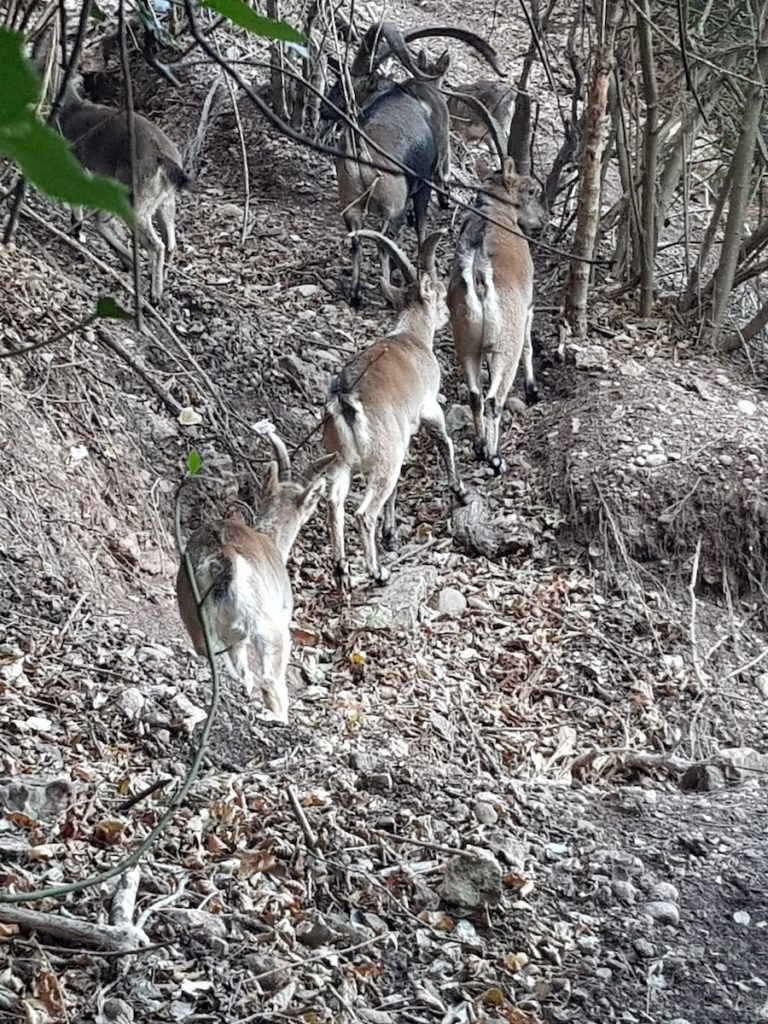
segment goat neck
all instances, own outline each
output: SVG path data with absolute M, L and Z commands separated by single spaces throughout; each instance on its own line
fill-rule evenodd
M 305 519 L 294 511 L 286 508 L 286 498 L 290 499 L 294 494 L 287 495 L 286 491 L 295 492 L 295 499 L 297 506 L 301 494 L 304 488 L 297 484 L 284 484 L 278 494 L 268 497 L 262 504 L 255 516 L 253 527 L 255 531 L 269 537 L 285 564 Z
M 447 309 L 445 305 L 445 290 L 444 285 L 425 275 L 420 281 L 416 297 L 404 307 L 394 328 L 388 336 L 407 336 L 410 344 L 421 345 L 431 351 L 436 331 L 447 322 Z M 430 287 L 425 286 L 428 280 Z

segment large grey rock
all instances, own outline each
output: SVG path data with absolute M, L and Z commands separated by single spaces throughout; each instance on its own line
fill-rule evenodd
M 394 569 L 388 583 L 372 592 L 370 613 L 366 623 L 370 627 L 380 626 L 398 628 L 414 629 L 418 624 L 420 606 L 425 604 L 436 583 L 437 571 L 433 566 L 408 566 Z
M 20 812 L 36 820 L 43 821 L 53 821 L 69 807 L 74 798 L 74 787 L 69 779 L 51 778 L 40 776 L 28 775 L 0 779 L 0 813 L 15 811 Z
M 500 865 L 490 851 L 469 847 L 466 855 L 458 855 L 448 860 L 440 893 L 443 902 L 455 908 L 460 912 L 470 912 L 483 906 L 496 906 L 500 902 L 502 893 L 502 877 Z

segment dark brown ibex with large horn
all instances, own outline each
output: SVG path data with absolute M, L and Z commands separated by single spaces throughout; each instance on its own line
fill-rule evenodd
M 358 124 L 366 139 L 350 127 L 344 130 L 342 146 L 347 156 L 337 162 L 338 191 L 343 216 L 350 233 L 353 263 L 350 299 L 355 306 L 360 302 L 360 255 L 359 230 L 369 217 L 377 221 L 383 234 L 395 231 L 405 220 L 411 205 L 419 244 L 423 243 L 426 231 L 426 213 L 433 182 L 445 188 L 450 170 L 449 109 L 440 88 L 450 60 L 447 51 L 433 64 L 415 60 L 407 45 L 409 40 L 431 36 L 444 36 L 459 39 L 475 48 L 496 69 L 495 51 L 477 35 L 451 26 L 420 29 L 404 33 L 388 21 L 370 27 L 351 66 L 351 78 L 355 102 L 360 109 Z M 386 77 L 379 71 L 383 62 L 394 55 L 411 76 L 401 84 Z M 390 279 L 390 252 L 384 245 L 380 249 L 382 279 L 387 289 Z M 343 108 L 343 91 L 337 84 L 328 97 Z M 379 166 L 374 168 L 357 162 L 360 157 Z

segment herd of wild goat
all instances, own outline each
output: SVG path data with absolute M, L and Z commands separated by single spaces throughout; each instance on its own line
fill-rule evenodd
M 536 400 L 530 337 L 533 302 L 533 266 L 524 231 L 540 229 L 545 217 L 534 180 L 519 175 L 507 153 L 513 90 L 496 80 L 466 84 L 447 99 L 442 83 L 448 67 L 448 52 L 434 63 L 408 49 L 414 39 L 431 35 L 452 37 L 471 45 L 496 71 L 495 53 L 488 43 L 470 32 L 450 27 L 403 32 L 385 22 L 370 27 L 350 68 L 324 98 L 323 118 L 343 121 L 337 172 L 339 199 L 352 246 L 352 304 L 360 303 L 360 240 L 373 240 L 380 250 L 382 292 L 401 311 L 395 328 L 349 360 L 334 378 L 327 399 L 322 435 L 327 453 L 299 480 L 293 479 L 288 451 L 273 425 L 264 420 L 253 429 L 270 440 L 277 460 L 271 464 L 252 529 L 233 517 L 201 528 L 192 535 L 187 548 L 201 597 L 200 609 L 184 566 L 179 571 L 176 588 L 181 616 L 199 655 L 207 652 L 199 613 L 204 612 L 217 653 L 225 653 L 250 694 L 256 679 L 249 660 L 252 647 L 260 664 L 261 688 L 268 713 L 286 723 L 289 705 L 286 676 L 291 640 L 292 594 L 286 563 L 297 534 L 327 490 L 331 555 L 340 587 L 347 577 L 344 536 L 345 506 L 353 475 L 361 474 L 366 486 L 355 516 L 369 573 L 380 584 L 389 576 L 377 553 L 376 526 L 383 512 L 383 544 L 390 550 L 395 541 L 395 492 L 411 438 L 423 425 L 437 444 L 455 500 L 464 501 L 465 492 L 439 400 L 440 368 L 433 350 L 434 333 L 450 319 L 457 358 L 466 378 L 474 424 L 474 453 L 498 474 L 505 470 L 498 437 L 502 410 L 523 357 L 527 400 Z M 61 91 L 58 126 L 83 166 L 133 186 L 132 199 L 139 240 L 150 253 L 152 301 L 162 298 L 166 260 L 174 251 L 175 192 L 189 181 L 178 149 L 162 130 L 138 114 L 134 120 L 135 163 L 132 171 L 126 114 L 83 98 L 80 78 L 74 75 Z M 435 256 L 442 232 L 426 233 L 427 210 L 432 189 L 446 205 L 452 127 L 470 138 L 485 138 L 500 165 L 483 173 L 473 205 L 466 212 L 455 247 L 447 289 L 438 276 Z M 419 246 L 416 266 L 390 236 L 409 218 L 415 227 Z M 95 227 L 129 266 L 132 257 L 105 214 L 96 216 Z M 380 69 L 390 56 L 398 59 L 410 77 L 396 82 Z M 404 286 L 392 285 L 391 261 L 399 266 Z

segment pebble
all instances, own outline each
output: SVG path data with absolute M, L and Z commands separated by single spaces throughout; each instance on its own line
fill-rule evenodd
M 679 902 L 679 890 L 671 883 L 662 881 L 654 884 L 650 891 L 651 900 L 656 901 L 668 901 L 674 903 Z
M 437 599 L 437 611 L 442 615 L 450 617 L 459 617 L 464 614 L 467 608 L 467 601 L 463 594 L 458 589 L 451 587 L 445 587 L 439 593 Z
M 737 402 L 737 407 L 740 412 L 746 416 L 752 416 L 757 412 L 757 407 L 755 403 L 746 399 L 742 399 Z
M 473 856 L 460 855 L 451 858 L 446 864 L 445 873 L 440 892 L 442 901 L 455 907 L 460 911 L 476 909 L 484 905 L 495 906 L 500 902 L 502 894 L 501 869 L 496 859 L 489 851 L 473 847 L 466 852 L 471 852 Z
M 483 800 L 479 800 L 475 802 L 474 813 L 476 818 L 480 824 L 491 825 L 495 824 L 498 820 L 498 814 L 493 804 Z
M 304 284 L 297 286 L 296 290 L 301 297 L 308 298 L 316 294 L 319 290 L 318 286 L 314 284 Z
M 675 903 L 665 900 L 652 900 L 644 905 L 643 909 L 645 914 L 651 917 L 656 923 L 675 926 L 679 924 L 680 917 L 679 910 Z
M 659 467 L 667 464 L 668 460 L 666 454 L 662 452 L 652 452 L 646 456 L 646 465 L 653 467 Z
M 652 943 L 643 938 L 637 938 L 633 944 L 635 950 L 638 955 L 646 959 L 654 957 L 655 953 L 655 949 Z
M 636 887 L 630 882 L 627 881 L 615 880 L 611 886 L 613 894 L 620 902 L 627 904 L 631 904 L 635 902 L 637 894 Z

